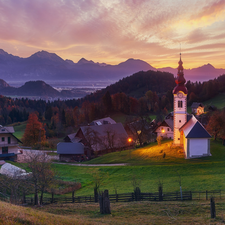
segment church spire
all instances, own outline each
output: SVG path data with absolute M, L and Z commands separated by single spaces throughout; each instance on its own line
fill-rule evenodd
M 180 90 L 181 91 L 186 94 L 187 94 L 187 90 L 184 84 L 185 84 L 186 81 L 184 77 L 183 68 L 183 63 L 181 59 L 181 52 L 180 54 L 180 61 L 177 63 L 179 64 L 178 68 L 177 79 L 176 77 L 175 81 L 177 85 L 174 89 L 173 92 L 173 94 L 177 94 Z

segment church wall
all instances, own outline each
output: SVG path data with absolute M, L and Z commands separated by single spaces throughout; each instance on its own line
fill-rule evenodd
M 190 157 L 197 157 L 210 155 L 208 153 L 208 138 L 190 138 L 189 141 L 190 139 L 189 149 L 189 153 Z

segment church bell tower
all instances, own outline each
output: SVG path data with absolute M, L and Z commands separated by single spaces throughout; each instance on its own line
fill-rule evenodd
M 183 64 L 182 60 L 181 59 L 181 53 L 180 55 L 180 61 L 177 63 L 179 64 L 178 69 L 177 77 L 175 81 L 177 85 L 174 89 L 173 91 L 174 101 L 174 139 L 173 143 L 176 145 L 182 145 L 183 143 L 183 138 L 179 130 L 187 121 L 187 89 L 184 84 L 185 84 L 186 81 L 184 77 L 183 68 L 182 64 Z

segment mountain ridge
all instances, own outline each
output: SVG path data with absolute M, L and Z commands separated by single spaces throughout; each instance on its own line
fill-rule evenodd
M 175 75 L 177 74 L 177 69 L 169 67 L 161 68 L 154 68 L 148 63 L 140 59 L 135 59 L 131 58 L 116 65 L 112 65 L 104 63 L 96 63 L 93 61 L 82 58 L 76 63 L 69 59 L 64 60 L 61 57 L 54 53 L 50 53 L 46 51 L 39 51 L 26 58 L 22 58 L 8 53 L 1 49 L 0 50 L 0 78 L 6 80 L 7 82 L 12 81 L 20 81 L 41 80 L 45 81 L 56 80 L 74 80 L 72 81 L 89 80 L 93 81 L 102 80 L 111 80 L 115 82 L 140 71 L 146 71 L 151 70 L 156 71 L 169 72 Z M 189 69 L 184 69 L 184 72 L 186 80 L 196 81 L 205 81 L 219 76 L 225 73 L 225 69 L 217 69 L 209 63 L 200 67 Z

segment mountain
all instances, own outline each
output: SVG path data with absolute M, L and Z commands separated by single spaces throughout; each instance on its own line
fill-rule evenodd
M 169 72 L 176 75 L 178 70 L 170 67 L 156 69 L 146 62 L 139 59 L 129 59 L 116 65 L 111 65 L 103 63 L 96 63 L 93 61 L 82 58 L 76 63 L 68 59 L 64 60 L 54 53 L 50 53 L 46 51 L 40 51 L 27 58 L 22 58 L 9 54 L 0 48 L 0 78 L 6 80 L 7 82 L 14 81 L 22 81 L 24 82 L 32 80 L 42 80 L 46 82 L 57 81 L 108 81 L 112 83 L 140 71 L 148 71 L 148 70 Z M 216 77 L 225 73 L 225 69 L 215 69 L 212 65 L 208 64 L 201 67 L 193 69 L 184 69 L 185 76 L 186 80 L 199 81 L 213 79 Z
M 60 97 L 63 95 L 58 91 L 54 89 L 54 88 L 47 84 L 43 81 L 31 81 L 27 82 L 19 88 L 11 87 L 3 80 L 0 80 L 0 94 L 3 95 L 8 95 L 27 96 L 36 96 L 43 97 L 43 96 L 48 97 L 52 97 L 52 98 L 56 97 Z M 69 95 L 71 95 L 71 93 L 66 93 Z

